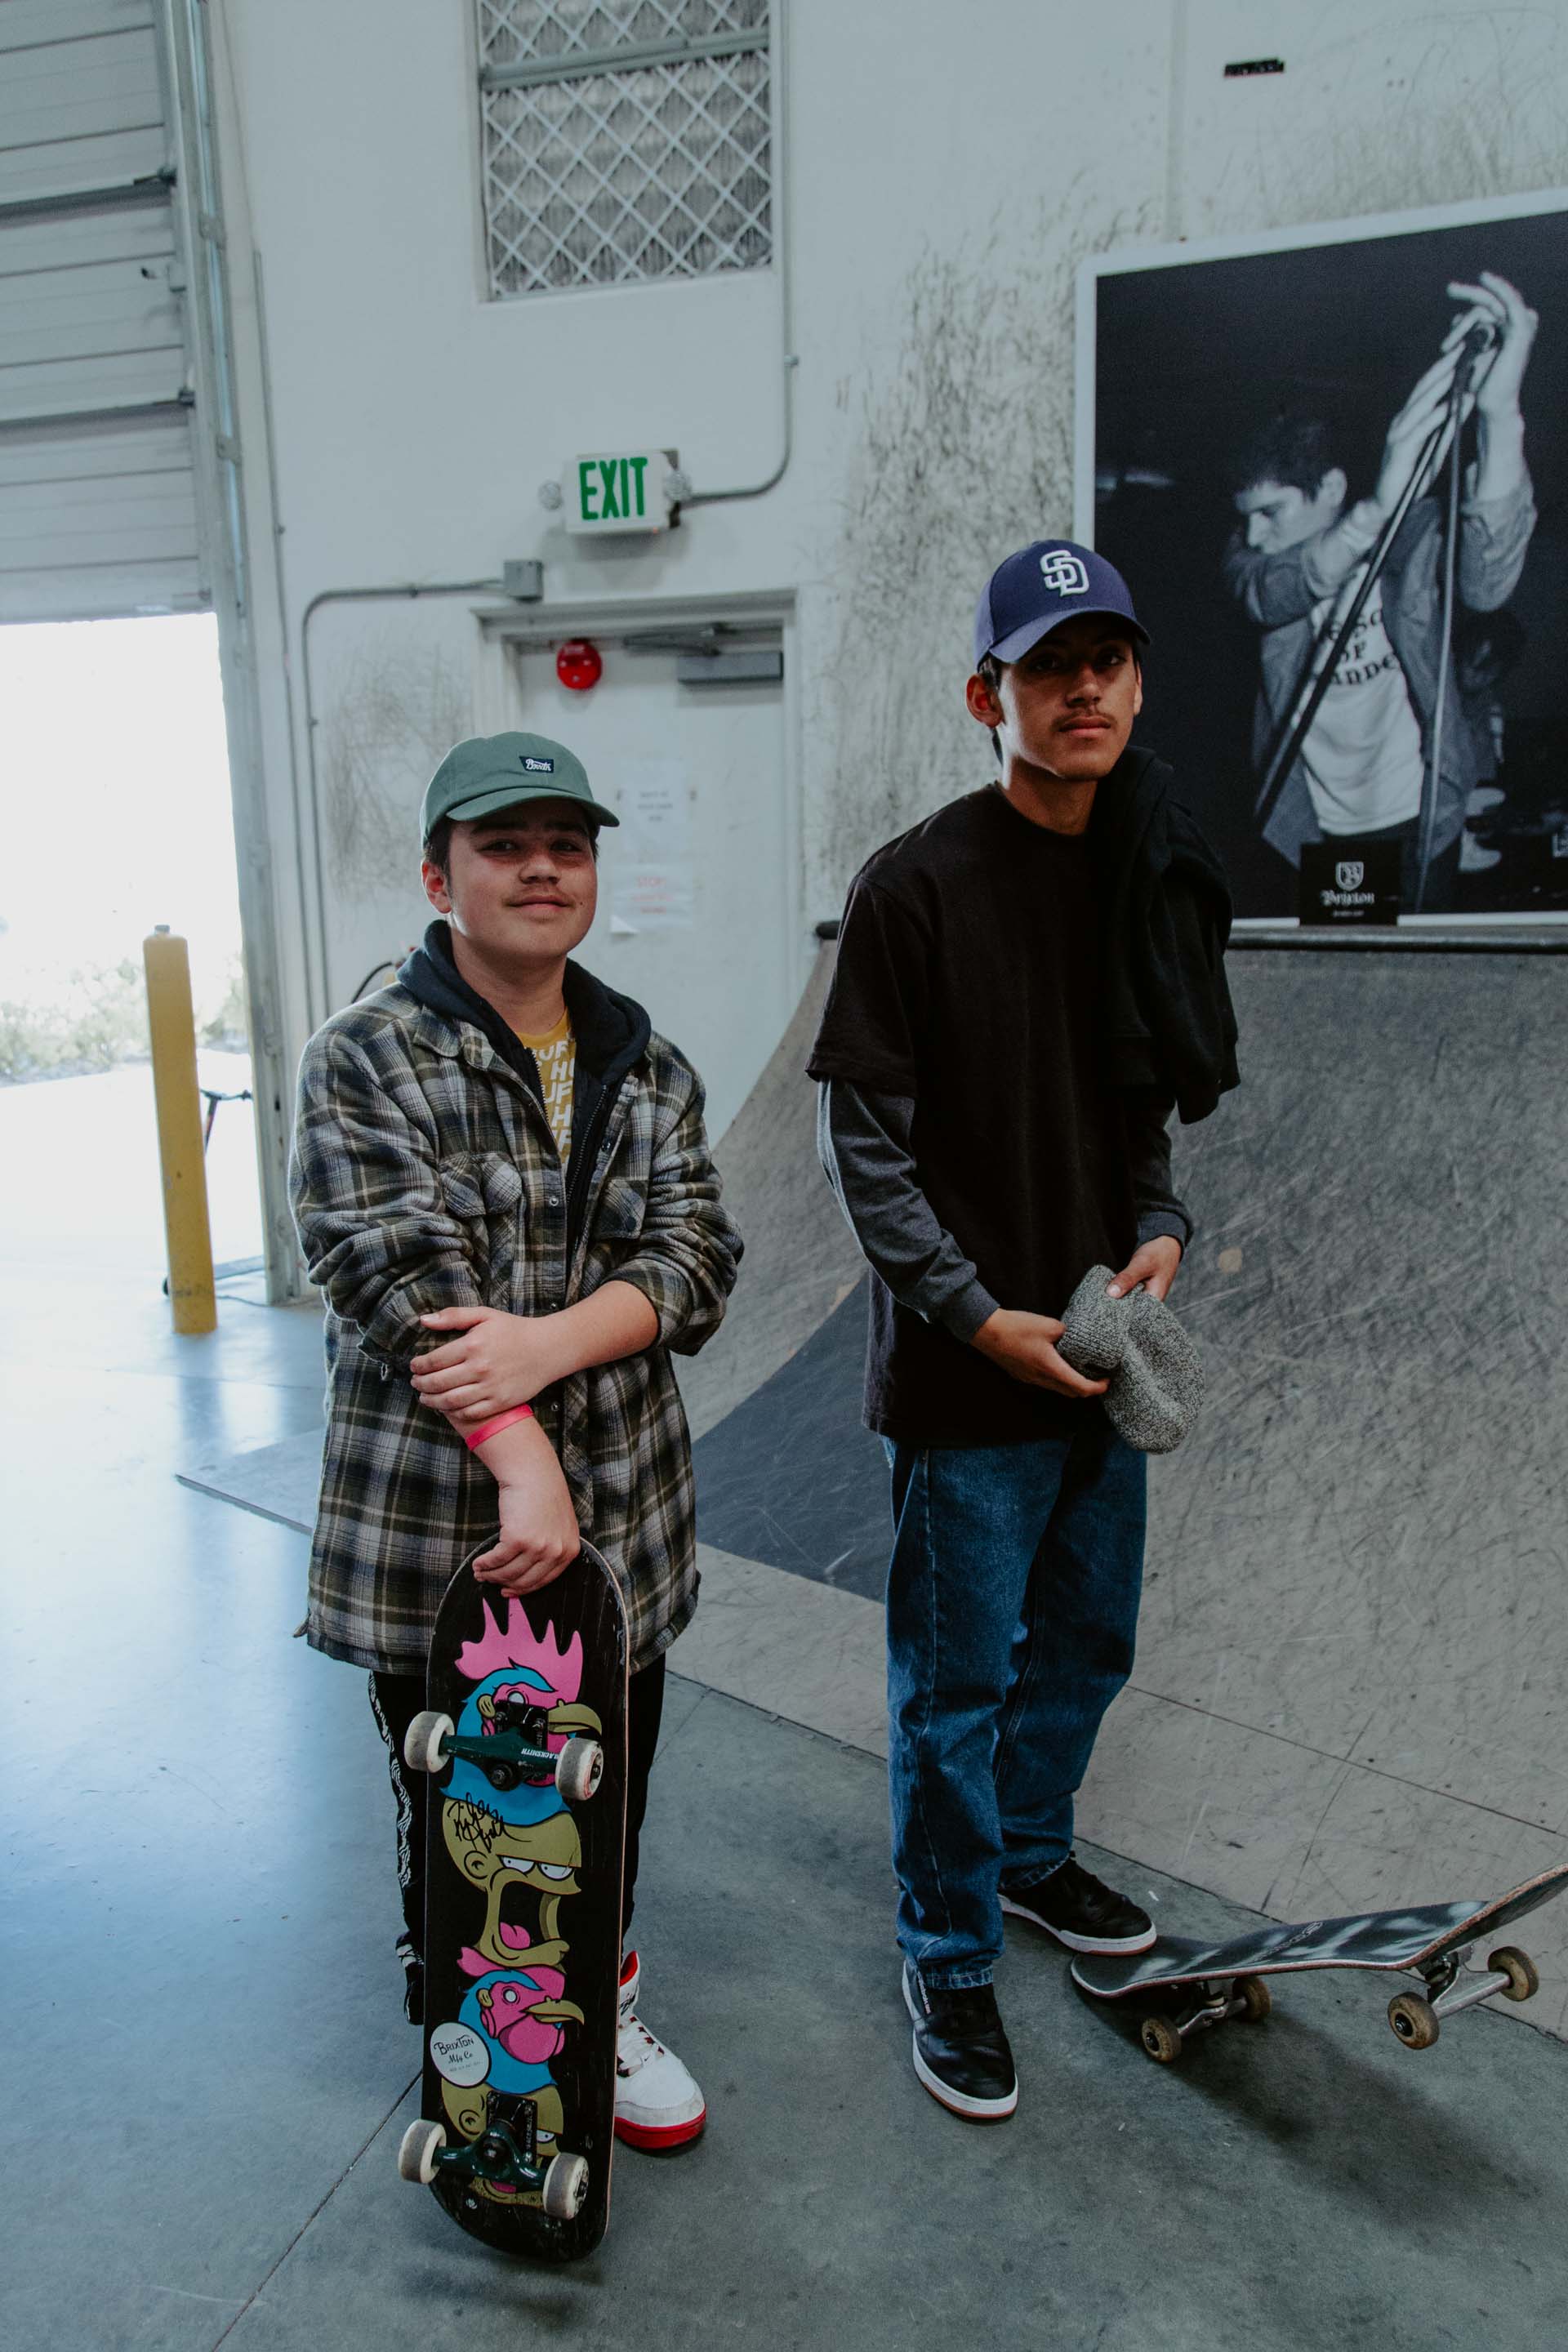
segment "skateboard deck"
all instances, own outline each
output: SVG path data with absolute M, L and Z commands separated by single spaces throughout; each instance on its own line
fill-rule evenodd
M 447 1589 L 431 1638 L 426 1712 L 414 1719 L 405 1745 L 405 1762 L 434 1775 L 427 1821 L 425 2055 L 420 2119 L 408 2126 L 398 2157 L 404 2178 L 425 2182 L 458 2225 L 499 2250 L 553 2262 L 579 2258 L 599 2242 L 607 2222 L 614 2132 L 626 1759 L 627 1636 L 621 1594 L 605 1559 L 587 1544 L 572 1568 L 542 1589 L 511 1600 L 476 1578 L 467 1561 Z
M 1141 2022 L 1140 2037 L 1149 2056 L 1167 2064 L 1179 2057 L 1190 2034 L 1238 2017 L 1259 2021 L 1270 2010 L 1268 1976 L 1316 1969 L 1351 1969 L 1412 1973 L 1422 1990 L 1397 1994 L 1389 2003 L 1389 2023 L 1407 2048 L 1426 2048 L 1436 2040 L 1442 2021 L 1496 1993 L 1522 2001 L 1538 1990 L 1539 1979 L 1528 1956 L 1510 1946 L 1492 1951 L 1484 1972 L 1461 1973 L 1469 1948 L 1568 1889 L 1568 1865 L 1558 1865 L 1489 1902 L 1468 1901 L 1272 1926 L 1219 1944 L 1167 1937 L 1137 1956 L 1079 1955 L 1070 1971 L 1079 1988 L 1100 2000 L 1117 2001 L 1162 1995 Z

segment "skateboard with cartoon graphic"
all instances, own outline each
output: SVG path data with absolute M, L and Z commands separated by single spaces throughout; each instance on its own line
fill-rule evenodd
M 1422 1989 L 1395 1993 L 1388 2004 L 1389 2023 L 1406 2048 L 1424 2049 L 1436 2041 L 1442 2021 L 1495 1994 L 1521 2002 L 1540 1989 L 1536 1969 L 1527 1954 L 1507 1944 L 1490 1951 L 1484 1970 L 1465 1969 L 1473 1945 L 1568 1890 L 1568 1865 L 1557 1865 L 1489 1902 L 1464 1901 L 1331 1919 L 1281 1924 L 1215 1946 L 1168 1937 L 1136 1956 L 1079 1955 L 1070 1972 L 1079 1988 L 1098 2000 L 1119 2003 L 1141 1995 L 1151 2006 L 1140 2023 L 1140 2040 L 1149 2057 L 1167 2064 L 1179 2058 L 1190 2035 L 1237 2018 L 1258 2022 L 1270 2012 L 1271 2000 L 1266 1979 L 1274 1974 L 1340 1968 L 1411 1973 Z
M 627 1632 L 620 1591 L 605 1559 L 586 1543 L 574 1565 L 541 1590 L 510 1600 L 462 1566 L 444 1595 L 431 1639 L 426 1709 L 409 1725 L 404 1759 L 434 1778 L 427 1822 L 424 2075 L 420 2116 L 405 2131 L 397 2159 L 403 2178 L 426 2184 L 463 2229 L 506 2252 L 558 2262 L 589 2253 L 606 2229 L 614 2132 L 626 1759 Z

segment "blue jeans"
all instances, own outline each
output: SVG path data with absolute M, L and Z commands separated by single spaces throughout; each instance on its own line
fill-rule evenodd
M 1002 1947 L 1001 1884 L 1018 1893 L 1049 1875 L 1069 1854 L 1074 1803 L 1104 1712 L 1131 1670 L 1142 1570 L 1147 1463 L 1094 1411 L 1075 1435 L 987 1448 L 913 1448 L 889 1442 L 895 1535 L 888 1584 L 889 1773 L 900 1948 L 932 1989 L 986 1984 Z

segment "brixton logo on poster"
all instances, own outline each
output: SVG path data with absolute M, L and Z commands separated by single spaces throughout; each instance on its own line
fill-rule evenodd
M 1401 898 L 1400 848 L 1398 843 L 1368 841 L 1356 845 L 1354 856 L 1344 855 L 1345 844 L 1329 841 L 1303 845 L 1300 879 L 1299 917 L 1303 925 L 1357 923 L 1386 925 L 1397 922 Z

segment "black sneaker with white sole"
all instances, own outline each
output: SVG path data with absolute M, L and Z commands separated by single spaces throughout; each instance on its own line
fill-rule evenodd
M 1145 1911 L 1083 1868 L 1072 1854 L 1047 1878 L 1018 1891 L 1001 1890 L 1001 1909 L 1041 1927 L 1072 1951 L 1086 1953 L 1133 1953 L 1149 1948 L 1157 1939 L 1154 1927 Z
M 1017 2084 L 1012 2056 L 991 1986 L 950 1990 L 926 1987 L 906 1961 L 903 1972 L 903 1997 L 913 2024 L 913 2065 L 918 2078 L 930 2094 L 948 2109 L 970 2121 L 1001 2121 L 1013 2114 L 1017 2105 Z

